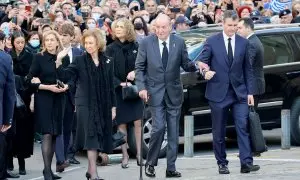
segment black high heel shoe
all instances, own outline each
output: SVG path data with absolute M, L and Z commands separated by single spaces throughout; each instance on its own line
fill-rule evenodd
M 124 169 L 125 169 L 129 168 L 129 163 L 128 165 L 129 160 L 129 156 L 125 157 L 127 158 L 127 162 L 125 163 L 123 162 L 125 158 L 124 156 L 122 159 L 121 167 Z
M 44 169 L 43 172 L 44 180 L 53 180 L 53 177 L 51 172 L 46 172 Z
M 90 173 L 86 172 L 85 177 L 86 175 L 87 180 L 90 180 L 91 176 Z
M 86 171 L 86 175 L 85 175 L 87 179 L 87 180 L 91 180 L 89 179 L 94 180 L 105 180 L 103 179 L 98 177 L 94 179 L 91 179 L 91 174 L 87 172 Z
M 55 173 L 51 172 L 52 176 L 52 177 L 54 180 L 59 179 L 63 178 L 59 176 L 54 174 Z

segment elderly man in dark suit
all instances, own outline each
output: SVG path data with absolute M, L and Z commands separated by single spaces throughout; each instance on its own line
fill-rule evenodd
M 248 173 L 252 171 L 257 171 L 260 167 L 257 165 L 253 165 L 253 160 L 250 143 L 250 138 L 248 130 L 248 117 L 249 109 L 248 105 L 254 105 L 253 92 L 254 94 L 253 81 L 253 72 L 248 56 L 247 48 L 249 47 L 249 41 L 236 34 L 235 35 L 238 22 L 237 12 L 228 10 L 224 12 L 223 21 L 223 32 L 219 33 L 208 38 L 204 44 L 203 49 L 200 55 L 198 64 L 201 68 L 205 77 L 208 81 L 207 83 L 205 96 L 208 99 L 211 110 L 212 122 L 213 144 L 214 151 L 218 166 L 219 166 L 219 174 L 229 174 L 228 161 L 226 158 L 225 141 L 227 117 L 230 109 L 234 120 L 237 133 L 241 168 L 240 173 Z
M 6 159 L 7 161 L 6 152 L 7 149 L 6 144 L 6 137 L 5 139 L 6 131 L 11 127 L 12 121 L 14 108 L 16 96 L 15 93 L 16 92 L 15 85 L 14 76 L 12 66 L 12 60 L 10 56 L 4 52 L 4 40 L 5 36 L 1 31 L 0 34 L 0 180 L 4 180 L 6 179 L 8 174 L 7 175 Z
M 166 177 L 181 177 L 180 173 L 176 171 L 175 163 L 177 156 L 179 129 L 179 123 L 182 101 L 183 103 L 183 90 L 180 78 L 180 66 L 186 71 L 196 71 L 196 65 L 188 59 L 188 54 L 184 40 L 174 34 L 171 34 L 172 28 L 171 19 L 167 16 L 161 13 L 156 20 L 156 34 L 146 37 L 140 44 L 136 61 L 136 83 L 138 87 L 140 97 L 145 101 L 148 102 L 153 120 L 153 127 L 151 132 L 150 145 L 146 163 L 145 174 L 150 177 L 155 177 L 155 171 L 154 166 L 157 166 L 158 157 L 167 124 L 168 139 L 167 164 Z
M 254 34 L 254 24 L 251 18 L 243 18 L 241 19 L 240 19 L 237 28 L 238 26 L 238 34 L 239 34 L 243 37 L 249 40 L 248 53 L 248 57 L 253 70 L 254 78 L 253 84 L 254 92 L 253 90 L 254 100 L 254 104 L 256 110 L 260 99 L 260 97 L 265 91 L 265 82 L 263 69 L 264 53 L 264 48 L 261 42 L 258 37 Z

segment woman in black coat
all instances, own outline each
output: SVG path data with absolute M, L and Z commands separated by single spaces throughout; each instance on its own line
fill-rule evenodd
M 25 84 L 25 77 L 28 73 L 32 62 L 33 55 L 25 49 L 25 39 L 24 34 L 20 31 L 15 31 L 12 35 L 11 39 L 12 49 L 10 53 L 13 61 L 13 70 L 16 77 L 16 89 L 25 104 L 25 108 L 19 109 L 15 108 L 14 116 L 15 126 L 16 124 L 14 137 L 12 141 L 12 151 L 9 152 L 8 157 L 8 170 L 14 170 L 13 161 L 13 157 L 17 157 L 19 165 L 19 175 L 26 175 L 25 164 L 25 158 L 29 158 L 33 154 L 34 132 L 34 120 L 32 114 L 29 110 L 29 108 L 31 97 L 30 99 L 31 94 L 28 88 Z
M 58 80 L 63 80 L 56 71 L 56 66 L 55 62 L 57 59 L 57 53 L 61 51 L 63 47 L 59 37 L 58 33 L 54 31 L 48 31 L 43 34 L 43 47 L 45 48 L 42 52 L 35 55 L 26 81 L 31 82 L 31 87 L 35 90 L 34 103 L 34 108 L 35 118 L 37 126 L 37 131 L 43 134 L 42 148 L 42 152 L 44 163 L 44 168 L 43 173 L 45 180 L 50 180 L 55 179 L 58 177 L 52 173 L 51 167 L 52 159 L 53 159 L 56 136 L 62 134 L 62 125 L 64 106 L 65 94 L 64 92 L 68 89 L 59 85 Z
M 59 71 L 66 79 L 70 79 L 67 86 L 73 86 L 76 82 L 76 88 L 75 101 L 77 120 L 76 148 L 87 150 L 89 163 L 88 167 L 88 171 L 86 174 L 87 179 L 100 180 L 97 173 L 97 167 L 96 162 L 99 152 L 111 153 L 112 149 L 112 120 L 115 116 L 116 106 L 115 96 L 113 82 L 113 61 L 105 56 L 103 52 L 105 48 L 105 38 L 100 29 L 92 29 L 84 32 L 83 37 L 83 41 L 86 52 L 82 56 L 77 56 L 73 62 L 65 70 L 61 65 L 61 58 L 67 55 L 68 50 L 64 51 L 64 53 L 58 55 L 59 57 L 56 63 Z
M 114 71 L 115 73 L 114 78 L 115 90 L 117 102 L 117 110 L 116 121 L 119 126 L 120 131 L 127 135 L 127 124 L 134 122 L 134 127 L 136 143 L 137 153 L 136 155 L 137 159 L 137 165 L 140 165 L 141 139 L 141 120 L 143 112 L 143 104 L 141 99 L 139 98 L 132 100 L 122 100 L 122 87 L 126 86 L 126 81 L 128 81 L 127 86 L 134 84 L 135 75 L 134 71 L 135 67 L 135 62 L 138 50 L 138 45 L 135 41 L 136 35 L 134 29 L 133 24 L 127 19 L 122 18 L 113 22 L 112 26 L 114 42 L 108 46 L 106 51 L 107 55 L 114 59 Z M 129 168 L 128 164 L 129 156 L 127 150 L 127 143 L 122 146 L 123 159 L 121 164 L 122 168 Z M 127 140 L 127 137 L 124 138 Z

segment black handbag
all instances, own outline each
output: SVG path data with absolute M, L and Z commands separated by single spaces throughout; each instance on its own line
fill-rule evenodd
M 128 86 L 127 83 L 128 83 L 126 78 L 126 86 L 122 87 L 122 96 L 123 100 L 131 100 L 138 99 L 139 97 L 138 93 L 138 89 L 136 85 L 134 85 Z
M 253 106 L 250 106 L 249 111 L 249 124 L 250 136 L 252 148 L 252 152 L 257 153 L 261 153 L 267 151 L 267 147 L 265 141 L 262 131 L 259 114 L 256 112 Z
M 20 109 L 25 108 L 25 104 L 23 100 L 20 95 L 16 92 L 16 108 Z
M 16 100 L 15 105 L 14 116 L 17 118 L 22 118 L 26 117 L 27 111 L 26 105 L 25 104 L 23 100 L 20 95 L 16 92 Z
M 113 122 L 114 135 L 113 133 L 112 138 L 112 148 L 114 149 L 126 143 L 125 138 L 124 140 L 125 134 L 117 130 L 117 127 L 115 119 Z

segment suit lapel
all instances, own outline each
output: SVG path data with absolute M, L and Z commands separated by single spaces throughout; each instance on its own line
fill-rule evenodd
M 234 64 L 237 60 L 238 57 L 239 59 L 238 55 L 240 50 L 238 42 L 239 42 L 238 38 L 239 38 L 236 34 L 235 37 L 235 45 L 234 56 L 233 61 L 231 67 L 232 68 Z
M 175 49 L 176 47 L 174 38 L 175 38 L 173 34 L 170 34 L 169 45 L 168 61 L 168 63 L 169 64 L 172 59 L 174 52 L 176 52 Z M 167 68 L 168 66 L 167 64 Z
M 152 42 L 153 48 L 154 54 L 152 54 L 156 57 L 153 59 L 157 59 L 161 66 L 163 66 L 162 62 L 162 58 L 160 52 L 159 46 L 159 42 L 157 36 L 153 36 L 153 44 Z
M 225 64 L 226 65 L 229 67 L 228 58 L 226 47 L 224 40 L 223 34 L 221 32 L 219 38 L 220 43 L 219 44 L 220 48 L 219 48 L 222 52 L 223 56 L 224 54 L 225 62 L 224 60 Z

